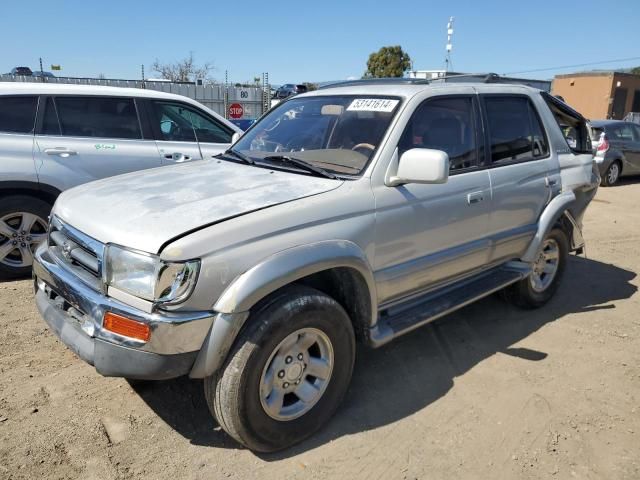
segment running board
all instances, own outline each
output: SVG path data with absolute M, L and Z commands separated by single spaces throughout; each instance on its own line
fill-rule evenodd
M 379 312 L 377 324 L 369 331 L 369 339 L 372 347 L 378 347 L 387 343 L 397 337 L 411 331 L 506 287 L 525 278 L 532 272 L 528 264 L 520 262 L 510 262 L 504 265 L 481 273 L 475 276 L 428 293 L 422 296 L 384 310 Z

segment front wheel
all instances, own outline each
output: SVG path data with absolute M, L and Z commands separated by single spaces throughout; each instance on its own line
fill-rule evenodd
M 344 309 L 332 298 L 312 288 L 294 286 L 283 290 L 265 301 L 249 319 L 246 327 L 240 334 L 223 368 L 205 380 L 205 393 L 209 407 L 223 429 L 238 442 L 255 451 L 270 452 L 285 448 L 301 441 L 322 427 L 334 413 L 347 390 L 353 369 L 355 354 L 355 340 L 352 324 Z
M 530 309 L 537 308 L 548 302 L 555 293 L 563 276 L 568 256 L 568 241 L 565 232 L 559 228 L 554 228 L 546 237 L 537 258 L 533 264 L 530 276 L 512 285 L 505 290 L 505 294 L 508 300 L 520 307 Z
M 30 274 L 33 261 L 33 255 L 38 246 L 46 240 L 48 219 L 51 207 L 48 203 L 33 197 L 17 195 L 3 198 L 0 204 L 0 279 L 8 279 L 26 276 Z

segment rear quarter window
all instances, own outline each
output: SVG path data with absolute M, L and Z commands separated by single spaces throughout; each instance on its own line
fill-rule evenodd
M 36 113 L 38 100 L 37 96 L 0 96 L 0 132 L 7 133 L 15 133 L 28 134 L 34 131 Z
M 142 138 L 136 107 L 133 98 L 101 97 L 87 97 L 56 97 L 56 104 L 58 116 L 63 135 L 68 136 L 127 139 L 138 139 Z

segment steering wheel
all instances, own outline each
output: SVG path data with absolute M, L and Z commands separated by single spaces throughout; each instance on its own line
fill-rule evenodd
M 375 149 L 375 146 L 371 144 L 367 143 L 361 143 L 357 144 L 351 148 L 352 151 L 356 151 L 359 149 L 369 149 L 372 153 Z

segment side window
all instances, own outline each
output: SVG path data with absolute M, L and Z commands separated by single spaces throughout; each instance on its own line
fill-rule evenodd
M 0 96 L 0 132 L 7 133 L 15 133 L 28 134 L 34 132 L 36 112 L 38 100 L 37 96 Z
M 230 143 L 231 139 L 232 133 L 216 122 L 193 109 L 177 103 L 154 102 L 161 136 L 163 140 L 172 141 L 186 141 L 193 142 L 198 141 L 212 143 Z
M 61 135 L 61 131 L 53 99 L 49 97 L 46 102 L 44 112 L 42 128 L 42 133 L 45 135 Z
M 524 97 L 511 97 L 489 96 L 484 98 L 488 123 L 492 164 L 531 160 L 548 155 L 549 149 L 542 125 L 530 101 Z
M 444 97 L 427 100 L 417 108 L 407 126 L 399 145 L 399 154 L 413 148 L 427 148 L 441 150 L 449 155 L 451 172 L 477 166 L 477 158 L 475 118 L 472 97 Z
M 195 110 L 190 110 L 192 123 L 195 130 L 196 136 L 199 142 L 212 143 L 231 143 L 232 132 L 220 125 L 212 119 L 203 115 Z
M 632 128 L 634 133 L 634 141 L 636 142 L 640 142 L 640 126 L 636 125 L 631 125 Z
M 620 124 L 613 127 L 609 129 L 610 135 L 610 139 L 627 142 L 634 141 L 634 136 L 631 124 Z
M 598 142 L 602 129 L 592 128 L 590 133 L 584 119 L 577 112 L 573 111 L 565 104 L 545 93 L 541 94 L 554 117 L 569 147 L 574 151 L 580 153 L 590 153 L 592 148 L 592 141 Z
M 140 126 L 134 101 L 132 98 L 103 97 L 65 97 L 56 97 L 57 111 L 63 135 L 70 136 L 127 139 L 142 139 Z

